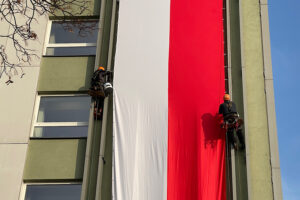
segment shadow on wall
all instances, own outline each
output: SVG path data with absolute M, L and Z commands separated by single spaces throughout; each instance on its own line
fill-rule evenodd
M 93 10 L 94 15 L 99 15 L 100 13 L 100 11 L 101 1 L 95 0 L 93 2 L 94 5 L 93 6 L 94 9 Z
M 84 90 L 88 90 L 91 86 L 91 80 L 94 72 L 95 58 L 96 57 L 88 57 L 87 64 L 87 68 L 85 76 L 85 85 L 79 89 L 80 91 Z
M 83 178 L 84 165 L 85 159 L 86 144 L 86 140 L 85 139 L 81 139 L 78 141 L 76 161 L 75 173 L 75 177 L 77 177 L 81 179 Z
M 202 121 L 202 125 L 205 139 L 204 140 L 204 147 L 207 148 L 215 148 L 216 145 L 218 140 L 223 139 L 225 139 L 225 130 L 223 130 L 220 126 L 217 115 L 214 116 L 210 113 L 206 113 L 201 116 Z

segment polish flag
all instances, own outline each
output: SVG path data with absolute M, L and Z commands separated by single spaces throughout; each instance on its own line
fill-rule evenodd
M 114 109 L 113 133 L 114 137 L 113 170 L 113 199 L 118 200 L 226 200 L 225 172 L 225 134 L 221 129 L 215 116 L 225 91 L 224 62 L 223 11 L 223 0 L 120 0 L 119 17 L 114 74 Z

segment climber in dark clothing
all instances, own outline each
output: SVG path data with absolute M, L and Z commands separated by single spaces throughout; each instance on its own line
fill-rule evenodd
M 97 120 L 101 120 L 102 118 L 103 112 L 103 104 L 105 97 L 112 93 L 113 89 L 111 82 L 112 80 L 112 72 L 108 71 L 105 70 L 104 67 L 99 67 L 94 73 L 91 80 L 91 86 L 88 92 L 89 95 L 93 97 L 94 103 L 94 119 Z
M 230 100 L 230 96 L 227 94 L 225 94 L 224 97 L 224 103 L 220 105 L 219 110 L 219 114 L 222 114 L 224 118 L 225 122 L 226 120 L 227 119 L 231 117 L 236 116 L 237 116 L 237 112 L 235 103 L 231 101 Z
M 234 102 L 230 101 L 230 95 L 225 93 L 224 98 L 224 103 L 219 106 L 219 114 L 222 114 L 223 116 L 224 121 L 222 125 L 226 130 L 231 144 L 233 145 L 235 149 L 238 149 L 238 143 L 240 143 L 240 148 L 242 149 L 245 147 L 244 142 L 244 138 L 242 132 L 242 126 L 241 128 L 242 123 L 242 119 L 240 119 Z M 234 129 L 235 131 L 238 139 L 238 141 L 234 135 Z
M 112 74 L 110 71 L 107 71 L 103 68 L 105 67 L 99 67 L 94 73 L 91 82 L 91 87 L 90 89 L 92 96 L 96 96 L 93 94 L 102 94 L 103 97 L 105 97 L 112 93 L 113 89 L 113 88 L 110 82 L 111 82 L 111 78 Z

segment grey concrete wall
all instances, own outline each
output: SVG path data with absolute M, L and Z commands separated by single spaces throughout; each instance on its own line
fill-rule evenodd
M 268 8 L 260 5 L 260 1 L 245 0 L 240 3 L 242 59 L 244 107 L 246 127 L 246 140 L 248 188 L 249 199 L 264 199 L 268 200 L 275 199 L 281 199 L 280 184 L 276 181 L 280 181 L 279 166 L 279 159 L 275 149 L 277 149 L 276 123 L 275 119 L 274 100 L 272 84 L 272 78 L 269 45 L 267 15 L 263 10 Z M 261 1 L 261 3 L 266 5 L 267 1 Z
M 33 57 L 30 64 L 25 63 L 23 68 L 25 75 L 20 79 L 21 72 L 19 69 L 17 75 L 13 76 L 14 84 L 6 85 L 5 83 L 8 79 L 8 77 L 4 75 L 0 80 L 0 126 L 1 128 L 0 135 L 0 189 L 1 199 L 10 200 L 19 200 L 19 193 L 22 183 L 23 170 L 25 162 L 25 159 L 30 131 L 37 84 L 39 71 L 40 57 Z M 46 26 L 48 18 L 45 16 L 39 18 L 37 23 L 32 27 L 38 35 L 38 39 L 35 41 L 28 42 L 27 46 L 35 50 L 37 55 L 41 56 Z M 15 55 L 14 49 L 8 40 L 0 40 L 0 44 L 4 44 L 6 47 L 6 51 L 10 59 L 15 63 L 19 63 Z M 1 26 L 0 34 L 5 34 L 10 28 L 1 22 L 0 26 Z
M 0 183 L 0 189 L 1 199 L 10 200 L 18 200 L 22 182 L 23 167 L 24 165 L 26 152 L 27 144 L 0 144 L 0 178 L 1 176 Z
M 264 71 L 265 85 L 267 108 L 268 120 L 269 138 L 270 150 L 272 173 L 272 177 L 274 200 L 282 200 L 283 198 L 281 180 L 279 153 L 278 145 L 277 130 L 276 122 L 275 105 L 274 93 L 273 78 L 271 56 L 271 49 L 270 40 L 269 25 L 268 4 L 268 0 L 260 0 L 261 19 L 262 35 L 263 43 Z
M 0 95 L 1 93 L 0 102 L 0 124 L 1 128 L 0 135 L 0 144 L 23 143 L 27 143 L 31 126 L 31 121 L 35 98 L 36 85 L 39 71 L 39 67 L 26 67 L 26 75 L 22 79 L 16 78 L 13 84 L 7 86 L 4 82 L 6 81 L 5 77 L 0 79 Z

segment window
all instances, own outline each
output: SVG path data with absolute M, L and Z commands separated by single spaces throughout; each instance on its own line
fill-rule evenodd
M 87 137 L 88 124 L 89 114 L 89 110 L 91 101 L 90 97 L 85 95 L 79 96 L 38 96 L 37 101 L 34 118 L 33 130 L 32 137 L 39 138 L 66 138 L 83 137 Z
M 81 191 L 82 185 L 80 184 L 28 184 L 24 187 L 26 187 L 25 196 L 24 200 L 80 200 Z
M 96 46 L 98 30 L 98 21 L 94 21 L 88 20 L 90 21 L 70 21 L 66 23 L 63 23 L 59 21 L 49 21 L 44 51 L 44 55 L 49 56 L 77 56 L 96 55 Z

